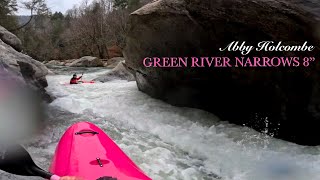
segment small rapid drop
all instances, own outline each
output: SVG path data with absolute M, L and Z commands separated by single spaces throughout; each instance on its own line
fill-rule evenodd
M 196 109 L 172 106 L 160 100 L 154 99 L 139 91 L 135 82 L 116 80 L 105 83 L 70 85 L 64 85 L 70 78 L 72 71 L 80 71 L 79 69 L 55 68 L 56 74 L 47 77 L 49 84 L 47 91 L 57 97 L 47 108 L 47 122 L 48 126 L 27 145 L 29 151 L 40 166 L 48 168 L 57 143 L 65 130 L 72 124 L 79 121 L 90 121 L 103 129 L 146 174 L 155 180 L 213 180 L 217 179 L 232 180 L 267 180 L 271 179 L 280 180 L 300 180 L 304 179 L 313 180 L 320 179 L 320 147 L 313 147 L 301 146 L 267 136 L 246 127 L 239 126 L 222 121 L 211 113 Z M 96 68 L 84 75 L 83 79 L 90 80 L 109 71 L 108 70 Z M 1 179 L 31 179 L 1 173 Z

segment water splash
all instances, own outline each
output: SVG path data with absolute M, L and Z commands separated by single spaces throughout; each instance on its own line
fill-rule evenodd
M 283 177 L 290 177 L 290 174 L 302 179 L 315 180 L 320 179 L 320 148 L 302 146 L 276 139 L 263 133 L 259 133 L 249 128 L 235 125 L 222 121 L 210 113 L 195 109 L 174 107 L 163 102 L 152 98 L 138 91 L 135 82 L 113 81 L 103 84 L 86 84 L 71 86 L 62 86 L 62 82 L 69 82 L 69 75 L 60 75 L 48 76 L 49 86 L 47 90 L 58 97 L 48 108 L 48 125 L 41 135 L 37 136 L 29 146 L 29 150 L 37 162 L 43 167 L 48 167 L 58 140 L 67 127 L 75 122 L 85 120 L 95 123 L 111 136 L 122 149 L 151 177 L 155 180 L 210 180 L 220 178 L 226 180 L 263 180 L 274 178 L 279 180 Z M 87 74 L 88 79 L 93 78 L 106 71 L 99 71 Z M 22 177 L 9 177 L 14 180 Z M 54 70 L 59 73 L 58 69 Z

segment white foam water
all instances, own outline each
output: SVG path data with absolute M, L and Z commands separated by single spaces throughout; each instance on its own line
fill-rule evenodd
M 320 147 L 313 147 L 301 146 L 264 135 L 248 128 L 235 125 L 220 120 L 212 114 L 198 109 L 175 107 L 164 102 L 150 97 L 139 91 L 135 82 L 119 81 L 118 80 L 105 83 L 70 85 L 62 85 L 70 80 L 70 75 L 60 75 L 47 76 L 49 84 L 48 91 L 57 97 L 48 107 L 50 124 L 44 131 L 49 132 L 36 137 L 28 149 L 40 165 L 47 167 L 54 152 L 55 147 L 62 134 L 72 123 L 80 121 L 91 121 L 103 129 L 128 155 L 134 162 L 154 180 L 205 180 L 214 179 L 237 180 L 313 180 L 320 179 Z M 84 79 L 92 79 L 104 73 L 104 69 L 84 75 Z M 10 179 L 20 179 L 13 175 Z

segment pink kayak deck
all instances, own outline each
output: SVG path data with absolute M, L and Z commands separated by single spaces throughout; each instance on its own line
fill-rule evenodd
M 70 127 L 61 138 L 56 150 L 54 157 L 49 170 L 53 173 L 60 176 L 78 176 L 82 177 L 86 180 L 96 180 L 101 177 L 108 176 L 115 178 L 118 180 L 151 180 L 115 143 L 112 139 L 99 128 L 93 124 L 88 122 L 80 122 Z

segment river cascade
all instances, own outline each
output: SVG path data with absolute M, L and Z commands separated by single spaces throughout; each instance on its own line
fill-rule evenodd
M 83 71 L 83 69 L 62 67 L 51 69 L 58 74 L 48 76 L 48 92 L 57 97 L 54 101 L 47 106 L 47 127 L 38 135 L 30 141 L 26 142 L 26 147 L 38 165 L 44 168 L 48 168 L 56 146 L 64 131 L 72 124 L 79 121 L 90 121 L 103 129 L 127 154 L 139 167 L 155 180 L 209 180 L 213 179 L 236 180 L 267 180 L 271 179 L 292 180 L 300 180 L 304 179 L 315 180 L 320 178 L 320 151 L 319 147 L 302 146 L 276 139 L 248 128 L 231 124 L 220 120 L 212 114 L 204 111 L 190 108 L 180 108 L 172 106 L 159 100 L 154 99 L 139 91 L 135 82 L 116 80 L 105 83 L 70 85 L 65 85 L 69 80 L 73 72 Z M 83 78 L 89 80 L 106 73 L 106 69 L 92 68 L 86 71 Z M 0 179 L 22 180 L 27 179 L 40 179 L 0 173 Z

